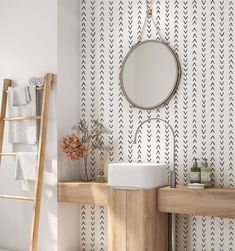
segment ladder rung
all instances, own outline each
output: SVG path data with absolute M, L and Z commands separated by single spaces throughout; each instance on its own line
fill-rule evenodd
M 36 90 L 40 91 L 45 89 L 43 88 L 45 87 L 36 87 Z M 8 93 L 8 90 L 4 91 L 7 93 Z
M 3 248 L 0 247 L 0 251 L 15 251 L 15 250 Z
M 41 116 L 23 116 L 21 117 L 13 117 L 3 118 L 4 121 L 9 121 L 24 120 L 34 120 L 32 119 L 40 120 L 41 118 Z
M 0 156 L 16 156 L 16 153 L 11 152 L 13 153 L 2 153 L 4 152 L 0 153 Z
M 0 251 L 14 251 L 12 249 L 0 248 Z
M 2 152 L 1 154 L 0 152 L 0 156 L 15 156 L 18 154 L 15 152 Z M 37 153 L 36 151 L 35 153 Z M 31 153 L 31 152 L 30 151 L 30 153 Z
M 31 197 L 19 196 L 3 195 L 0 195 L 0 199 L 10 199 L 21 200 L 30 201 L 34 201 L 34 198 Z

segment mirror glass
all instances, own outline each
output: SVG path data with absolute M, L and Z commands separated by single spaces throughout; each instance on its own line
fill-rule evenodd
M 125 58 L 122 67 L 120 74 L 120 78 L 123 91 L 128 101 L 135 106 L 142 109 L 152 109 L 160 107 L 170 99 L 175 92 L 180 78 L 180 67 L 178 58 L 169 45 L 163 42 L 155 40 L 149 40 L 144 42 L 139 43 L 132 48 Z

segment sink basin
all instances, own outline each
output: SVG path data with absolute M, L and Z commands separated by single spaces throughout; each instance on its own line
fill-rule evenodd
M 108 185 L 115 188 L 126 189 L 148 189 L 162 187 L 168 185 L 168 174 L 167 165 L 163 163 L 162 164 L 150 163 L 112 163 L 108 165 Z

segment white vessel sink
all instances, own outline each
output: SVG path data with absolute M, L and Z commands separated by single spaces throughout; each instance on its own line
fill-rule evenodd
M 112 163 L 108 165 L 108 185 L 115 188 L 124 189 L 148 189 L 162 187 L 168 185 L 168 174 L 167 165 L 162 163 L 163 164 L 147 163 Z

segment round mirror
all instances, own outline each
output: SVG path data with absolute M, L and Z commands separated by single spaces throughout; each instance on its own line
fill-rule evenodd
M 168 44 L 155 40 L 149 40 L 136 44 L 130 51 L 125 58 L 122 67 L 120 74 L 120 78 L 123 91 L 128 101 L 135 106 L 142 109 L 152 109 L 160 107 L 172 97 L 176 90 L 180 79 L 181 70 L 178 58 L 174 52 Z

